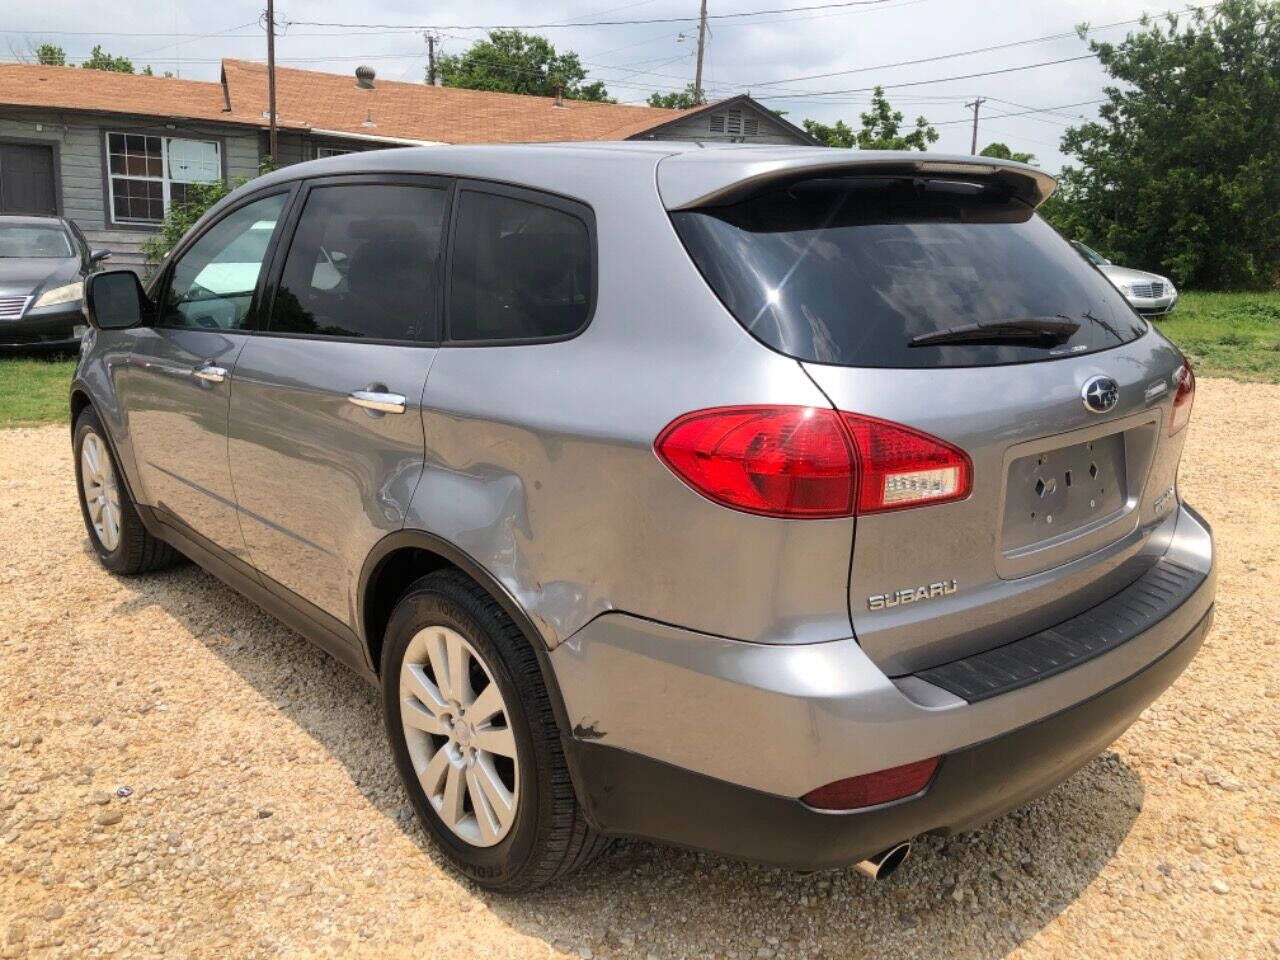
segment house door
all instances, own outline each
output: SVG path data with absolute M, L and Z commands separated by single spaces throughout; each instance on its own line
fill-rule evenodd
M 54 170 L 54 152 L 52 146 L 26 144 L 0 143 L 0 214 L 23 214 L 54 215 L 58 214 Z

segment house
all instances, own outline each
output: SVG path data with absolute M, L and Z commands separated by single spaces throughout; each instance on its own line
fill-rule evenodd
M 0 63 L 0 213 L 57 213 L 75 220 L 93 246 L 111 249 L 118 265 L 141 266 L 140 242 L 155 230 L 172 202 L 179 201 L 190 183 L 254 177 L 268 153 L 267 70 L 261 63 L 225 59 L 218 83 L 70 68 Z M 814 145 L 808 134 L 744 95 L 685 111 L 506 94 L 380 80 L 364 66 L 351 76 L 284 68 L 277 68 L 278 165 L 352 151 L 404 145 L 645 139 L 733 141 Z

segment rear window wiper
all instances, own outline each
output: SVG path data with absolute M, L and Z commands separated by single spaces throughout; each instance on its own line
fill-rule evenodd
M 1081 328 L 1079 323 L 1065 316 L 1060 315 L 1052 317 L 1032 317 L 990 322 L 978 322 L 960 325 L 916 336 L 909 341 L 908 347 L 939 346 L 957 344 L 1007 344 L 1037 346 L 1056 346 L 1066 342 Z

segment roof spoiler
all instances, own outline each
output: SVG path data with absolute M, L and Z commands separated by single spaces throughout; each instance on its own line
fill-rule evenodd
M 1024 164 L 981 157 L 935 155 L 880 151 L 808 148 L 793 148 L 782 151 L 756 151 L 710 150 L 689 152 L 667 157 L 658 166 L 658 189 L 668 211 L 728 205 L 767 189 L 780 189 L 799 181 L 832 176 L 929 176 L 970 178 L 995 181 L 1005 187 L 1010 195 L 1036 208 L 1056 190 L 1056 179 L 1038 168 Z

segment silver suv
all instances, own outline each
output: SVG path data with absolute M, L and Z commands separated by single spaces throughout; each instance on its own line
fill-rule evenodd
M 1054 186 L 1038 169 L 979 158 L 832 150 L 633 143 L 385 150 L 295 165 L 240 188 L 200 221 L 145 290 L 130 272 L 97 273 L 86 284 L 87 335 L 71 395 L 75 461 L 88 535 L 108 570 L 133 575 L 188 556 L 381 688 L 390 748 L 415 810 L 445 856 L 479 884 L 512 891 L 547 883 L 588 860 L 611 836 L 640 836 L 776 865 L 892 872 L 917 834 L 969 829 L 1048 790 L 1108 746 L 1186 668 L 1209 628 L 1215 587 L 1211 531 L 1176 491 L 1195 380 L 1181 353 L 1128 307 L 1121 294 L 1033 212 Z

